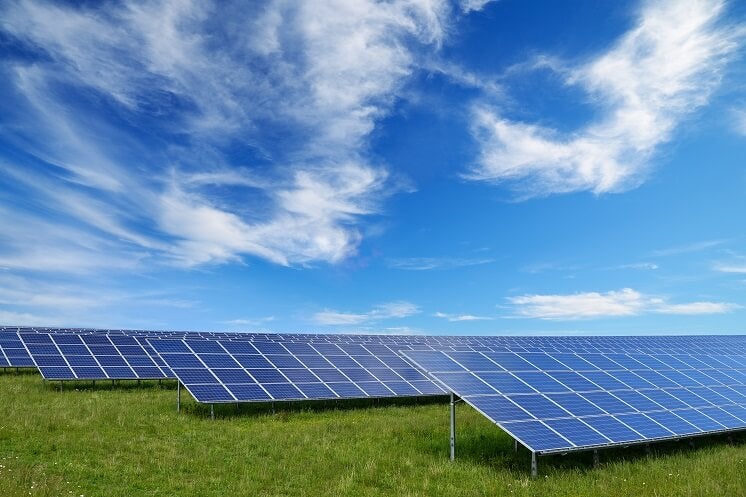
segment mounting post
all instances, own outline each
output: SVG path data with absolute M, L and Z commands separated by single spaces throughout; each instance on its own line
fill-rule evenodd
M 177 413 L 180 413 L 180 409 L 181 391 L 181 385 L 180 381 L 177 380 Z
M 531 477 L 533 478 L 537 478 L 538 474 L 538 468 L 536 452 L 532 452 L 531 455 Z
M 517 439 L 514 439 L 514 452 L 516 452 L 517 454 L 518 448 L 518 443 Z
M 598 450 L 593 450 L 593 467 L 596 468 L 598 467 L 600 463 Z
M 453 462 L 455 459 L 455 452 L 456 432 L 455 409 L 455 398 L 453 393 L 451 391 L 450 396 L 450 460 Z
M 213 420 L 215 419 L 214 410 L 214 404 L 211 404 L 211 408 L 210 412 L 211 420 Z

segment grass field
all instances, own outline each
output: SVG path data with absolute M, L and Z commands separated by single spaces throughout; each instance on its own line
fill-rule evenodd
M 539 479 L 529 478 L 530 454 L 525 450 L 514 452 L 511 438 L 463 403 L 458 408 L 457 462 L 448 462 L 448 408 L 445 402 L 383 404 L 371 402 L 286 405 L 273 414 L 269 406 L 220 406 L 211 422 L 208 408 L 192 402 L 187 393 L 181 415 L 175 412 L 175 382 L 112 385 L 67 384 L 61 393 L 56 385 L 44 385 L 36 372 L 0 373 L 0 496 L 225 496 L 324 495 L 345 496 L 475 496 L 479 495 L 574 496 L 746 496 L 746 434 L 698 439 L 693 450 L 686 441 L 653 445 L 650 456 L 641 447 L 601 451 L 601 466 L 592 469 L 590 453 L 539 458 Z

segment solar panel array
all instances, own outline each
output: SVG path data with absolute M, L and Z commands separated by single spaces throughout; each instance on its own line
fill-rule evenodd
M 14 367 L 21 368 L 34 367 L 33 361 L 17 334 L 13 333 L 0 333 L 0 367 Z
M 123 335 L 61 333 L 57 334 L 29 333 L 18 333 L 20 339 L 43 377 L 48 380 L 93 380 L 116 379 L 161 379 L 174 376 L 159 356 L 140 343 L 136 338 Z
M 746 356 L 742 337 L 735 341 L 735 351 L 684 353 L 558 353 L 490 351 L 472 352 L 426 351 L 406 351 L 402 352 L 441 383 L 533 451 L 539 453 L 563 452 L 597 447 L 674 438 L 746 428 Z
M 255 341 L 296 342 L 322 341 L 332 343 L 378 343 L 404 347 L 455 347 L 470 350 L 503 348 L 507 350 L 531 352 L 612 352 L 621 351 L 656 352 L 679 351 L 713 351 L 722 352 L 733 351 L 735 347 L 742 351 L 746 350 L 746 341 L 743 335 L 672 336 L 436 336 L 288 333 L 199 332 L 185 331 L 67 328 L 14 327 L 0 327 L 0 336 L 5 332 L 57 334 L 61 333 L 123 335 L 139 337 L 173 338 L 236 339 Z
M 222 340 L 177 340 L 149 339 L 150 344 L 196 400 L 203 403 L 246 402 L 277 400 L 292 400 L 441 395 L 445 392 L 388 346 L 383 344 L 331 343 L 322 341 L 310 342 L 289 342 Z

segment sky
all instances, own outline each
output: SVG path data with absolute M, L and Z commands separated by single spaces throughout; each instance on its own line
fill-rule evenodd
M 353 0 L 49 2 L 38 0 L 0 1 L 0 324 L 150 329 L 477 335 L 494 334 L 746 334 L 746 2 L 711 0 L 617 1 Z

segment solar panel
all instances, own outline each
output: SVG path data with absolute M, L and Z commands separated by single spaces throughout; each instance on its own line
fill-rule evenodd
M 611 353 L 628 353 L 633 360 L 639 360 L 634 354 L 641 353 L 652 357 L 656 354 L 686 354 L 704 352 L 715 354 L 746 353 L 746 338 L 737 335 L 679 336 L 512 336 L 437 336 L 289 333 L 201 332 L 181 331 L 108 329 L 24 327 L 0 327 L 0 332 L 33 332 L 49 334 L 65 333 L 123 335 L 136 337 L 220 339 L 279 342 L 325 342 L 339 344 L 383 344 L 404 349 L 421 347 L 439 349 L 466 350 L 491 350 L 495 352 L 515 352 L 560 354 L 579 353 L 593 353 L 597 355 Z M 676 362 L 676 358 L 667 360 Z
M 471 405 L 535 453 L 553 453 L 684 437 L 746 428 L 746 353 L 647 354 L 618 352 L 583 354 L 561 354 L 496 352 L 402 351 L 406 356 L 455 394 Z
M 102 333 L 84 334 L 60 333 L 56 334 L 34 333 L 19 333 L 18 337 L 43 377 L 48 380 L 93 380 L 116 379 L 160 379 L 174 377 L 159 357 L 154 357 L 136 338 L 122 335 L 110 336 Z
M 203 403 L 246 402 L 277 400 L 287 401 L 294 400 L 444 395 L 443 390 L 388 346 L 317 342 L 277 342 L 269 341 L 148 339 L 151 345 L 196 400 Z
M 0 367 L 16 367 L 20 368 L 35 367 L 33 361 L 16 333 L 0 333 Z

